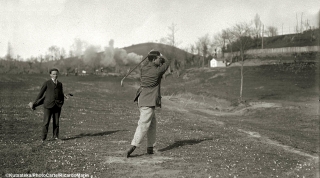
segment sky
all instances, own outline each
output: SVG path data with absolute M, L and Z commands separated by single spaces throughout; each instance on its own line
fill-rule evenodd
M 264 0 L 0 0 L 0 57 L 4 57 L 7 54 L 9 42 L 12 49 L 13 56 L 19 56 L 24 59 L 34 56 L 34 57 L 48 53 L 48 48 L 54 45 L 64 49 L 68 52 L 76 37 L 91 45 L 100 46 L 102 50 L 108 45 L 110 40 L 114 39 L 114 47 L 119 48 L 147 42 L 158 42 L 162 38 L 167 37 L 170 31 L 168 27 L 176 23 L 176 30 L 175 37 L 179 47 L 183 49 L 193 44 L 201 37 L 207 34 L 212 38 L 216 34 L 239 23 L 245 22 L 248 23 L 253 20 L 257 13 L 260 17 L 261 22 L 266 26 L 277 26 L 279 34 L 293 33 L 297 22 L 297 15 L 299 25 L 302 17 L 302 22 L 308 21 L 311 26 L 319 27 L 319 20 L 320 0 Z

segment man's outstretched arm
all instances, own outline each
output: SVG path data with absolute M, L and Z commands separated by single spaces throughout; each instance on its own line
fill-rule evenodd
M 161 62 L 162 64 L 159 68 L 160 71 L 158 71 L 162 74 L 164 74 L 170 65 L 171 61 L 171 59 L 167 59 L 166 57 L 161 54 Z

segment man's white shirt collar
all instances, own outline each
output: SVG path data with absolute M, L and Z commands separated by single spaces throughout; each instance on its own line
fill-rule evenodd
M 52 77 L 52 81 L 56 84 L 57 84 L 57 80 L 54 80 Z

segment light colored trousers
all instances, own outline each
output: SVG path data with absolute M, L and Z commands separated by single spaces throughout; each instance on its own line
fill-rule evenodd
M 145 135 L 147 135 L 147 147 L 154 147 L 156 139 L 156 128 L 157 122 L 155 116 L 155 107 L 141 107 L 139 108 L 140 112 L 140 118 L 138 122 L 138 125 L 135 132 L 134 137 L 131 143 L 132 147 L 133 146 L 139 147 Z

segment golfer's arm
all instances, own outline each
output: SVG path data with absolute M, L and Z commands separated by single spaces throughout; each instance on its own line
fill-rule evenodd
M 170 66 L 171 60 L 166 58 L 167 57 L 163 56 L 162 57 L 165 61 L 160 68 L 160 72 L 164 73 L 168 68 Z

